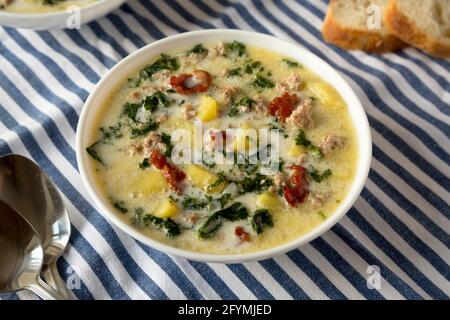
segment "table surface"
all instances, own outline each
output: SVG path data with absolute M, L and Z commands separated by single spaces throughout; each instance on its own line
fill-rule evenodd
M 65 196 L 73 228 L 70 244 L 58 264 L 62 276 L 78 288 L 73 291 L 78 299 L 345 299 L 413 299 L 450 298 L 449 208 L 450 170 L 450 60 L 432 58 L 413 48 L 393 54 L 377 55 L 343 51 L 323 43 L 320 30 L 327 4 L 324 0 L 255 1 L 205 0 L 188 1 L 130 0 L 118 10 L 78 30 L 46 31 L 37 32 L 0 27 L 0 155 L 13 152 L 26 155 L 38 163 L 56 183 Z M 78 173 L 74 147 L 77 121 L 84 102 L 101 76 L 123 57 L 154 40 L 185 31 L 211 28 L 233 28 L 257 31 L 292 40 L 321 57 L 344 75 L 361 100 L 369 117 L 374 143 L 372 168 L 366 186 L 354 206 L 342 221 L 321 237 L 307 245 L 279 257 L 259 262 L 232 265 L 199 263 L 171 257 L 139 243 L 108 222 L 103 215 L 94 209 Z M 379 268 L 381 281 L 379 289 L 368 286 L 374 275 L 371 265 Z M 22 292 L 17 294 L 1 294 L 0 299 L 34 299 L 30 293 Z

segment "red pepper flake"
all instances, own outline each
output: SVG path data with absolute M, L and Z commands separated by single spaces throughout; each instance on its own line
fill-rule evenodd
M 244 230 L 244 228 L 240 226 L 239 226 L 235 228 L 235 235 L 239 237 L 241 241 L 245 242 L 250 241 L 250 234 Z
M 158 149 L 152 151 L 150 159 L 150 163 L 157 169 L 161 171 L 168 183 L 170 188 L 177 192 L 177 193 L 181 193 L 181 189 L 179 188 L 178 183 L 184 180 L 186 176 L 185 173 L 172 164 L 168 163 L 166 157 L 163 156 Z
M 191 74 L 181 74 L 177 76 L 172 76 L 170 79 L 170 85 L 180 94 L 187 95 L 191 95 L 193 94 L 207 91 L 212 81 L 212 77 L 208 72 L 201 70 L 196 70 Z M 190 78 L 195 84 L 192 86 L 188 86 L 187 80 L 188 82 Z
M 293 207 L 297 207 L 297 203 L 303 203 L 308 195 L 309 194 L 308 187 L 309 186 L 306 169 L 303 166 L 293 165 L 287 168 L 294 171 L 291 176 L 289 180 L 289 185 L 284 187 L 283 192 L 284 197 L 288 204 Z
M 276 117 L 279 121 L 284 122 L 291 114 L 297 105 L 299 100 L 298 96 L 295 94 L 290 94 L 286 92 L 282 96 L 274 98 L 269 105 L 268 110 L 271 115 Z

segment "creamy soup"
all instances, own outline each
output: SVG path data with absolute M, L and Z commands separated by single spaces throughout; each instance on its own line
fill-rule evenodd
M 41 13 L 61 11 L 65 10 L 72 6 L 77 6 L 81 7 L 92 3 L 101 0 L 0 0 L 0 10 L 17 13 Z
M 333 213 L 345 197 L 354 178 L 358 155 L 357 140 L 347 107 L 340 95 L 326 81 L 326 75 L 318 75 L 296 61 L 273 52 L 234 41 L 225 43 L 203 44 L 164 54 L 130 76 L 111 96 L 98 114 L 98 130 L 92 133 L 92 145 L 86 146 L 86 152 L 91 156 L 98 187 L 119 216 L 147 236 L 175 247 L 203 253 L 232 254 L 257 251 L 274 247 L 295 239 L 318 226 Z

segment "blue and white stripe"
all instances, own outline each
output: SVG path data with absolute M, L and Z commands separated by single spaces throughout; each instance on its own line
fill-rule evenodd
M 34 159 L 51 176 L 63 193 L 68 207 L 73 228 L 70 244 L 59 265 L 63 277 L 68 278 L 67 269 L 71 266 L 82 281 L 81 289 L 73 291 L 78 299 L 345 299 L 449 299 L 450 163 L 450 61 L 430 57 L 415 49 L 409 48 L 399 53 L 371 55 L 360 52 L 348 52 L 329 46 L 322 41 L 320 30 L 327 3 L 323 0 L 250 0 L 242 1 L 220 0 L 131 0 L 106 17 L 85 26 L 80 30 L 64 31 L 34 31 L 0 28 L 0 154 L 19 153 Z M 172 34 L 204 28 L 229 28 L 253 30 L 292 40 L 323 58 L 343 74 L 360 98 L 368 114 L 374 141 L 374 157 L 368 182 L 356 204 L 342 221 L 322 237 L 303 247 L 276 258 L 254 263 L 227 265 L 197 263 L 167 256 L 136 241 L 113 226 L 92 206 L 78 174 L 74 148 L 76 124 L 84 101 L 100 77 L 120 59 L 148 43 Z M 379 265 L 383 279 L 380 290 L 369 289 L 366 284 L 368 265 Z M 27 293 L 0 295 L 0 299 L 21 299 L 34 297 Z

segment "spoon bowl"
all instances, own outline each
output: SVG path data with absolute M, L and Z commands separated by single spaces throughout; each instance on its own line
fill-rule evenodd
M 28 289 L 32 291 L 40 297 L 47 300 L 62 299 L 64 298 L 50 287 L 40 278 L 40 274 L 44 259 L 44 255 L 40 240 L 36 232 L 26 220 L 16 211 L 4 202 L 0 200 L 0 292 L 13 292 Z
M 70 235 L 70 223 L 67 211 L 60 193 L 55 185 L 35 163 L 29 159 L 20 155 L 10 154 L 0 158 L 0 200 L 2 200 L 24 217 L 36 231 L 42 242 L 43 252 L 43 275 L 45 279 L 55 290 L 59 291 L 68 298 L 71 298 L 71 293 L 66 287 L 58 272 L 56 262 L 66 248 Z

